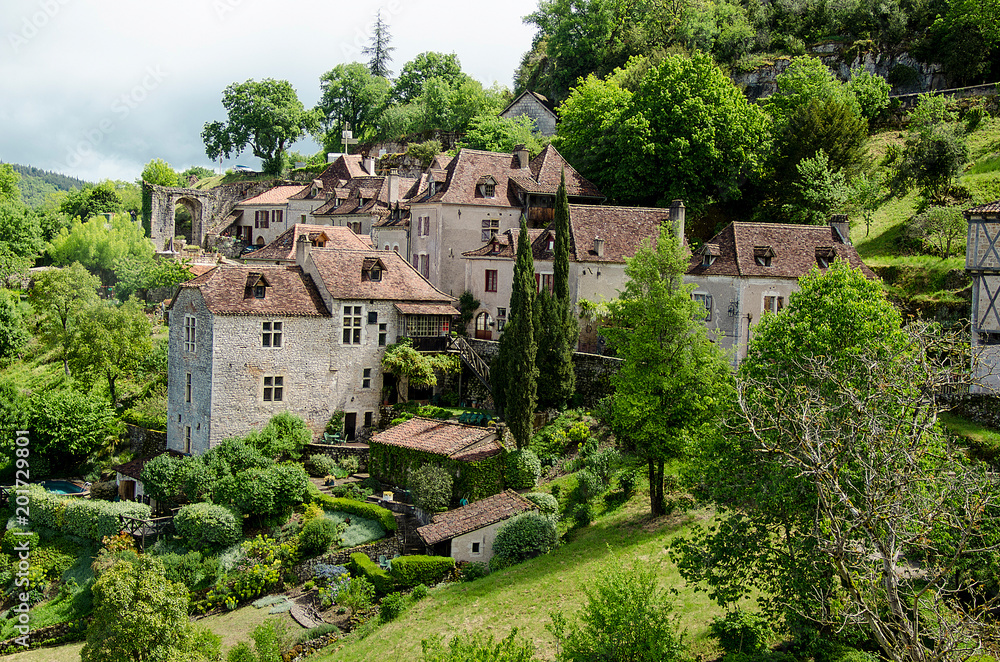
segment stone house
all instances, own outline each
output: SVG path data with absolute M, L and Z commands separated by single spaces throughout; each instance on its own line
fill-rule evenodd
M 223 439 L 261 428 L 275 414 L 286 410 L 303 418 L 315 435 L 321 434 L 333 411 L 344 410 L 347 439 L 374 425 L 382 395 L 381 358 L 386 347 L 405 335 L 426 339 L 448 337 L 454 300 L 427 283 L 399 254 L 371 249 L 313 247 L 307 233 L 299 235 L 294 265 L 222 265 L 180 286 L 170 306 L 167 448 L 186 453 L 202 453 Z
M 544 96 L 535 92 L 525 91 L 515 99 L 498 115 L 503 118 L 512 119 L 523 115 L 533 120 L 536 132 L 544 136 L 554 136 L 556 131 L 557 116 L 554 109 L 554 103 Z
M 301 185 L 284 185 L 272 188 L 258 195 L 243 201 L 236 205 L 233 222 L 229 231 L 248 245 L 265 246 L 296 222 L 289 219 L 289 198 L 303 189 Z
M 427 555 L 448 556 L 460 561 L 488 563 L 493 555 L 493 544 L 499 527 L 509 519 L 524 512 L 538 509 L 536 505 L 513 490 L 507 490 L 470 504 L 435 515 L 430 523 L 417 529 L 416 533 L 425 546 Z
M 302 236 L 306 236 L 312 247 L 332 249 L 367 250 L 373 247 L 368 237 L 354 233 L 351 228 L 340 226 L 329 226 L 297 223 L 264 247 L 244 255 L 241 260 L 246 264 L 295 264 L 297 244 Z
M 458 504 L 461 499 L 475 501 L 502 491 L 504 487 L 504 473 L 503 466 L 506 450 L 503 437 L 506 428 L 472 426 L 451 421 L 416 417 L 372 436 L 369 442 L 369 474 L 381 481 L 408 490 L 410 472 L 426 464 L 434 464 L 448 470 L 454 477 L 452 504 Z
M 973 359 L 974 376 L 979 383 L 972 387 L 972 392 L 1000 394 L 1000 200 L 966 210 L 964 214 L 969 226 L 967 237 L 966 268 L 972 279 L 971 346 Z
M 729 353 L 734 368 L 745 358 L 754 327 L 765 313 L 777 313 L 787 304 L 790 295 L 798 289 L 798 279 L 815 267 L 823 270 L 837 258 L 847 261 L 852 267 L 861 269 L 868 278 L 876 278 L 874 272 L 864 264 L 849 239 L 847 216 L 834 216 L 829 225 L 823 226 L 734 222 L 693 253 L 684 281 L 696 285 L 692 296 L 703 303 L 707 310 L 706 324 L 722 348 Z

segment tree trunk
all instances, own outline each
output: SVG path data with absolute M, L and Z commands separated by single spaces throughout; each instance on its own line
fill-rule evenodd
M 116 377 L 109 372 L 108 371 L 107 375 L 109 390 L 109 395 L 112 407 L 116 407 L 117 405 L 116 389 L 115 386 Z
M 649 458 L 648 465 L 650 504 L 651 514 L 655 517 L 661 516 L 665 514 L 663 494 L 663 484 L 664 462 L 661 460 L 655 462 L 653 458 Z

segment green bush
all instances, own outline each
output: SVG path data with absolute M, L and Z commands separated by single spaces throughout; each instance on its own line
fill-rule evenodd
M 339 511 L 353 514 L 377 521 L 390 533 L 396 531 L 396 520 L 392 512 L 374 504 L 343 498 L 336 498 L 323 494 L 310 482 L 308 486 L 307 502 L 316 504 L 328 511 Z
M 385 595 L 392 591 L 395 587 L 395 583 L 391 575 L 373 561 L 366 555 L 362 553 L 352 553 L 349 569 L 353 577 L 361 576 L 368 580 L 374 587 L 376 592 L 380 595 Z
M 0 545 L 0 551 L 13 558 L 17 558 L 19 553 L 14 547 L 23 547 L 26 542 L 31 555 L 39 547 L 39 533 L 27 531 L 23 529 L 15 527 L 7 530 L 3 535 Z M 6 588 L 4 584 L 0 584 L 0 589 Z
M 469 562 L 462 565 L 460 569 L 460 579 L 464 582 L 470 582 L 489 575 L 490 571 L 489 567 L 486 563 L 478 562 Z
M 547 552 L 556 546 L 558 539 L 556 528 L 551 519 L 537 511 L 528 511 L 510 519 L 498 529 L 493 545 L 494 555 L 507 562 L 518 563 Z
M 242 536 L 242 521 L 238 521 L 231 510 L 225 507 L 205 502 L 185 505 L 178 512 L 174 519 L 174 525 L 178 534 L 190 549 L 216 551 L 224 549 L 237 542 Z
M 578 421 L 568 428 L 566 432 L 568 438 L 571 443 L 578 445 L 582 444 L 588 441 L 590 437 L 590 429 L 588 424 L 584 421 Z
M 451 501 L 453 485 L 453 477 L 448 471 L 438 466 L 430 464 L 424 464 L 410 474 L 408 482 L 413 494 L 414 505 L 428 513 L 442 512 L 448 509 Z
M 555 496 L 546 493 L 536 492 L 524 494 L 525 498 L 538 506 L 544 514 L 551 515 L 556 515 L 558 512 L 558 502 Z
M 577 483 L 577 497 L 579 502 L 586 504 L 601 494 L 604 490 L 604 485 L 597 475 L 586 468 L 576 473 Z
M 337 524 L 332 520 L 326 517 L 319 517 L 309 521 L 303 527 L 299 537 L 299 549 L 305 557 L 315 556 L 325 553 L 331 545 L 339 538 L 340 530 Z
M 484 662 L 536 662 L 534 643 L 530 641 L 516 638 L 518 628 L 513 628 L 509 635 L 500 641 L 496 641 L 492 634 L 478 633 L 465 637 L 460 634 L 454 636 L 445 647 L 441 637 L 421 641 L 423 655 L 419 662 L 465 662 L 473 660 Z
M 348 455 L 339 459 L 338 462 L 339 466 L 348 474 L 353 474 L 358 472 L 360 468 L 360 461 L 358 457 L 353 455 Z
M 622 461 L 620 452 L 615 448 L 605 448 L 587 456 L 585 460 L 585 467 L 599 478 L 604 485 L 608 484 L 614 474 L 620 466 Z
M 529 449 L 521 449 L 507 453 L 505 460 L 506 486 L 516 490 L 529 489 L 536 485 L 541 474 L 541 464 L 537 455 Z
M 710 632 L 712 637 L 718 640 L 721 648 L 727 653 L 757 653 L 767 651 L 773 632 L 767 620 L 761 614 L 740 609 L 736 609 L 727 613 L 724 617 L 717 617 L 710 623 Z
M 623 469 L 618 475 L 618 483 L 621 490 L 625 495 L 632 495 L 638 483 L 638 477 L 636 471 L 632 469 Z
M 91 499 L 95 499 L 109 501 L 113 501 L 118 495 L 118 487 L 116 481 L 109 481 L 105 482 L 96 482 L 91 485 L 90 490 L 90 495 Z
M 361 575 L 350 579 L 346 589 L 337 594 L 337 603 L 343 606 L 350 608 L 355 613 L 368 608 L 372 603 L 376 594 L 376 589 L 370 581 Z
M 579 503 L 573 510 L 573 517 L 574 525 L 580 528 L 588 526 L 593 521 L 594 517 L 593 506 L 589 503 Z
M 189 591 L 195 591 L 206 588 L 215 582 L 218 570 L 218 560 L 211 556 L 203 556 L 199 551 L 191 551 L 185 554 L 171 553 L 163 554 L 158 557 L 163 564 L 166 578 L 170 581 L 181 583 L 187 587 Z
M 411 594 L 414 599 L 418 601 L 423 599 L 427 596 L 429 589 L 425 584 L 419 584 L 413 588 Z
M 145 519 L 150 518 L 150 507 L 146 504 L 131 502 L 113 502 L 76 498 L 67 498 L 49 492 L 40 486 L 32 485 L 29 489 L 31 519 L 33 523 L 98 542 L 106 536 L 116 535 L 121 530 L 120 516 L 124 515 Z
M 379 615 L 382 621 L 387 622 L 394 620 L 405 610 L 406 604 L 406 596 L 401 593 L 395 592 L 385 596 L 380 604 Z
M 395 582 L 402 588 L 409 588 L 420 584 L 433 585 L 442 580 L 455 566 L 454 558 L 448 557 L 417 555 L 411 555 L 397 558 L 392 561 L 390 573 Z
M 323 477 L 331 475 L 343 474 L 336 460 L 324 454 L 314 454 L 309 456 L 308 461 L 308 466 L 309 474 L 314 477 Z
M 423 405 L 417 411 L 417 415 L 427 418 L 446 419 L 450 418 L 452 414 L 451 410 L 432 405 Z

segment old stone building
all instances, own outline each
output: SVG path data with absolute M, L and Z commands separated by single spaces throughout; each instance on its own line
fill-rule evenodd
M 973 387 L 973 392 L 1000 394 L 1000 200 L 966 210 L 965 216 L 969 226 L 967 237 L 966 270 L 973 279 L 971 322 L 972 320 L 971 340 L 975 377 L 979 383 Z
M 525 91 L 514 100 L 504 110 L 499 113 L 500 117 L 510 119 L 523 116 L 529 118 L 534 122 L 536 132 L 544 136 L 552 136 L 556 134 L 557 115 L 554 110 L 554 103 L 541 94 L 529 91 Z
M 270 265 L 222 265 L 182 285 L 170 305 L 168 415 L 167 447 L 185 453 L 202 453 L 222 439 L 260 428 L 275 414 L 287 410 L 303 418 L 316 436 L 321 433 L 334 410 L 344 410 L 347 438 L 374 424 L 381 399 L 382 378 L 381 359 L 386 346 L 405 336 L 421 338 L 449 336 L 453 300 L 429 284 L 400 256 L 393 251 L 313 246 L 307 233 L 300 233 L 294 264 Z

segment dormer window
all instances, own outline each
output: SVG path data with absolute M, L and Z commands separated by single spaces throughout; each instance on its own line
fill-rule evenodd
M 252 272 L 248 274 L 247 281 L 247 288 L 252 294 L 254 298 L 261 299 L 265 298 L 266 294 L 266 288 L 270 285 L 262 274 L 257 272 Z
M 816 248 L 816 261 L 818 266 L 822 269 L 828 268 L 836 256 L 835 248 L 831 246 L 822 246 Z
M 382 271 L 377 265 L 370 270 L 369 274 L 370 280 L 375 281 L 380 281 L 382 276 Z
M 485 198 L 491 198 L 495 197 L 496 185 L 496 180 L 490 175 L 486 175 L 479 180 L 478 185 L 480 194 Z
M 702 257 L 702 261 L 701 266 L 708 267 L 712 265 L 717 258 L 722 254 L 718 244 L 705 244 L 700 250 Z
M 554 237 L 550 236 L 547 243 L 547 251 L 551 253 L 554 252 Z
M 759 266 L 768 267 L 772 266 L 772 260 L 775 255 L 775 253 L 771 246 L 754 246 L 754 255 L 755 263 Z
M 381 281 L 385 268 L 380 259 L 368 257 L 364 259 L 362 267 L 362 280 L 376 281 Z
M 256 285 L 254 288 L 254 294 L 255 298 L 261 299 L 265 298 L 266 291 L 264 285 Z

